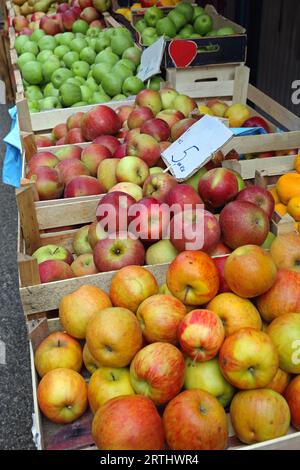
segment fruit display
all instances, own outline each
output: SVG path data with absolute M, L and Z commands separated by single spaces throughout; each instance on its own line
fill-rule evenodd
M 134 24 L 136 30 L 140 35 L 141 44 L 145 46 L 149 46 L 155 42 L 159 37 L 163 35 L 168 39 L 174 38 L 181 39 L 224 36 L 235 35 L 235 30 L 231 27 L 222 27 L 215 30 L 213 19 L 201 6 L 194 6 L 186 2 L 178 2 L 173 10 L 166 13 L 161 9 L 154 5 L 147 9 L 144 16 L 139 15 L 139 19 Z
M 229 446 L 228 412 L 237 440 L 244 444 L 255 444 L 285 436 L 292 425 L 299 430 L 299 399 L 300 303 L 294 303 L 290 313 L 281 312 L 274 321 L 269 317 L 267 327 L 263 327 L 264 305 L 253 297 L 234 293 L 219 294 L 220 279 L 213 258 L 201 251 L 184 251 L 171 262 L 166 273 L 166 285 L 159 286 L 153 274 L 144 267 L 131 265 L 123 268 L 114 274 L 107 293 L 97 287 L 85 285 L 62 297 L 59 306 L 59 318 L 64 332 L 53 332 L 41 340 L 35 352 L 35 365 L 41 379 L 36 392 L 40 409 L 46 418 L 54 423 L 65 424 L 76 421 L 90 408 L 94 417 L 90 431 L 97 448 L 104 450 L 222 450 Z M 249 256 L 249 264 L 256 273 L 256 285 L 262 283 L 266 295 L 281 296 L 280 269 L 268 286 L 264 285 L 265 270 L 272 259 L 272 253 L 265 258 L 258 258 L 253 246 L 244 246 L 242 256 Z M 225 263 L 224 277 L 229 286 L 232 278 L 230 254 Z M 248 281 L 243 275 L 236 282 L 242 291 Z M 208 279 L 212 285 L 208 298 L 200 300 L 207 291 Z M 286 270 L 287 276 L 300 276 L 296 271 Z M 300 289 L 293 288 L 294 296 L 298 295 Z M 120 415 L 125 426 L 120 427 Z

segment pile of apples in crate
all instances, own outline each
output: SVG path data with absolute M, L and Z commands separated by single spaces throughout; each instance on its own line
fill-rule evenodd
M 60 299 L 59 318 L 64 332 L 51 333 L 38 347 L 35 353 L 35 366 L 41 379 L 37 391 L 38 403 L 43 414 L 54 423 L 67 424 L 80 418 L 89 406 L 93 414 L 92 435 L 98 448 L 106 450 L 158 450 L 166 448 L 177 450 L 211 450 L 224 449 L 231 445 L 226 414 L 228 411 L 237 439 L 234 445 L 257 443 L 285 436 L 291 424 L 300 431 L 300 272 L 294 251 L 297 246 L 297 261 L 300 257 L 300 235 L 293 234 L 276 238 L 270 254 L 255 245 L 242 246 L 229 255 L 225 264 L 224 278 L 227 285 L 227 291 L 220 294 L 220 282 L 215 260 L 202 251 L 184 251 L 175 258 L 167 270 L 165 285 L 158 286 L 156 279 L 146 268 L 139 266 L 126 266 L 113 276 L 108 295 L 98 287 L 85 285 Z M 81 373 L 86 377 L 86 369 L 92 375 L 85 380 Z

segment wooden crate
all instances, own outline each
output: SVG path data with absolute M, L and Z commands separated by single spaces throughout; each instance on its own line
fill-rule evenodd
M 63 330 L 60 324 L 58 318 L 50 320 L 45 319 L 28 323 L 30 342 L 30 351 L 33 393 L 34 411 L 33 418 L 35 443 L 39 450 L 96 450 L 91 433 L 91 427 L 93 416 L 91 411 L 87 411 L 83 416 L 73 423 L 65 425 L 59 425 L 52 423 L 42 415 L 39 409 L 37 397 L 37 393 L 38 379 L 34 364 L 34 352 L 43 339 L 48 336 L 51 332 Z M 239 441 L 235 435 L 230 419 L 228 414 L 229 435 L 228 446 L 228 450 L 299 450 L 300 444 L 300 433 L 291 428 L 289 430 L 287 436 L 254 445 L 246 446 Z M 88 382 L 88 374 L 83 374 Z

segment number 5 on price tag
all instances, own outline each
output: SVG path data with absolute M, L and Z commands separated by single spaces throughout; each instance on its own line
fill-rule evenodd
M 137 75 L 142 81 L 146 81 L 154 75 L 159 74 L 165 46 L 165 40 L 163 36 L 154 43 L 142 52 L 141 60 L 140 69 Z
M 197 122 L 191 127 L 176 141 L 162 153 L 162 157 L 167 166 L 168 170 L 174 175 L 177 180 L 184 181 L 191 177 L 197 170 L 207 164 L 218 150 L 233 137 L 233 133 L 219 119 L 206 115 Z

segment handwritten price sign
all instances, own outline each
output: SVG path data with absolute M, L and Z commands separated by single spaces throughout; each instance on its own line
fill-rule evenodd
M 142 52 L 141 60 L 140 69 L 137 75 L 142 81 L 146 81 L 153 76 L 159 74 L 165 46 L 165 40 L 163 36 L 154 43 Z
M 176 141 L 162 153 L 162 157 L 173 176 L 180 181 L 184 181 L 191 177 L 200 168 L 207 164 L 218 150 L 233 137 L 233 133 L 217 118 L 209 116 L 205 116 L 190 128 Z

